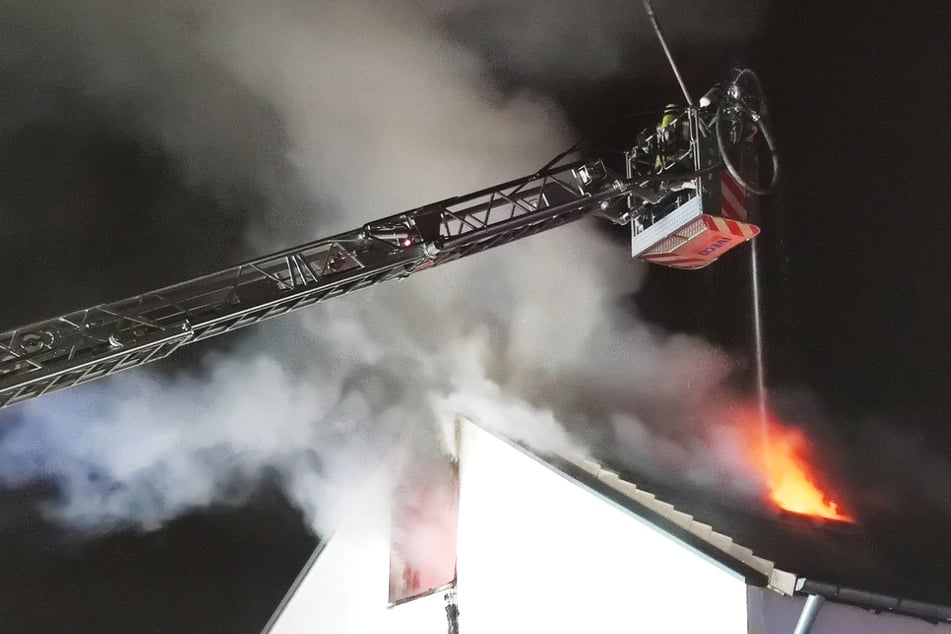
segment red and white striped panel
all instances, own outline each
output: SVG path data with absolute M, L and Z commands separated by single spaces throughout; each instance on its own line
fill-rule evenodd
M 746 221 L 748 217 L 747 204 L 747 193 L 725 169 L 721 174 L 721 208 L 723 216 L 734 220 Z
M 701 217 L 706 227 L 712 231 L 737 237 L 744 241 L 748 240 L 756 236 L 760 231 L 758 227 L 747 223 L 705 214 Z

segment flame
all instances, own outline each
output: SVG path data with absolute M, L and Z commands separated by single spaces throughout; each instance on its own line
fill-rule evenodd
M 817 484 L 821 479 L 808 460 L 810 449 L 808 440 L 801 430 L 783 425 L 769 413 L 762 419 L 759 411 L 752 408 L 741 412 L 741 426 L 745 433 L 751 461 L 764 480 L 772 502 L 782 509 L 794 513 L 844 522 L 854 522 L 853 518 L 842 510 Z

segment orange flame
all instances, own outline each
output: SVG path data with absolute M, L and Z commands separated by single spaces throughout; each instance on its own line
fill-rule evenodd
M 816 483 L 821 479 L 808 462 L 809 443 L 802 430 L 782 425 L 769 414 L 763 422 L 758 411 L 752 409 L 742 412 L 742 422 L 753 464 L 764 478 L 771 500 L 780 508 L 790 512 L 839 521 L 854 522 L 853 518 L 841 510 L 838 504 L 829 498 Z

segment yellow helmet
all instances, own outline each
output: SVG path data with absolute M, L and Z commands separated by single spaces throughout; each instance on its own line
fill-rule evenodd
M 668 104 L 665 108 L 663 117 L 661 121 L 661 127 L 665 127 L 671 123 L 680 115 L 682 111 L 681 107 L 676 104 Z

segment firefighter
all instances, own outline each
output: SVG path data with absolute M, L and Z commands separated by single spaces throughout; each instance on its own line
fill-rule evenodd
M 663 116 L 658 131 L 664 130 L 668 126 L 682 113 L 682 109 L 677 104 L 669 104 L 665 107 Z
M 663 116 L 656 130 L 657 150 L 654 167 L 657 171 L 663 166 L 667 158 L 675 155 L 678 143 L 678 132 L 673 125 L 683 112 L 682 108 L 676 104 L 668 104 L 664 110 Z

